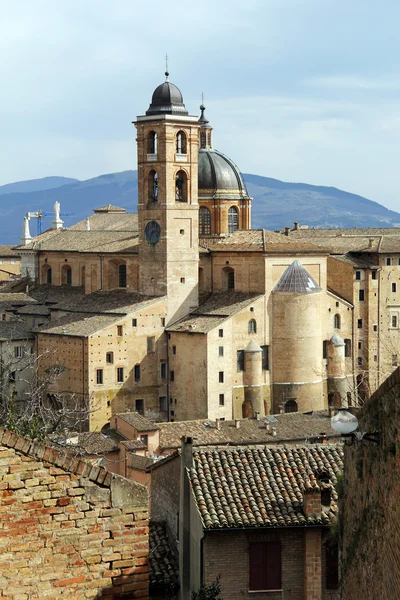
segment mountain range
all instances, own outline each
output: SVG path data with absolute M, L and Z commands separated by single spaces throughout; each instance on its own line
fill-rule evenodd
M 249 194 L 253 197 L 252 210 L 252 227 L 274 230 L 290 226 L 296 221 L 303 225 L 320 228 L 367 227 L 400 227 L 400 214 L 361 196 L 343 191 L 333 187 L 316 186 L 303 183 L 290 183 L 267 177 L 249 174 L 243 174 Z M 39 210 L 51 212 L 54 203 L 57 199 L 61 205 L 61 211 L 71 214 L 63 218 L 66 227 L 89 216 L 94 208 L 107 204 L 119 205 L 131 212 L 137 211 L 137 171 L 126 171 L 118 173 L 106 174 L 84 181 L 63 177 L 48 177 L 41 179 L 11 183 L 0 187 L 0 244 L 17 244 L 22 230 L 23 217 L 28 212 Z M 43 229 L 50 228 L 52 216 L 43 218 Z M 36 235 L 36 223 L 31 220 L 31 234 Z

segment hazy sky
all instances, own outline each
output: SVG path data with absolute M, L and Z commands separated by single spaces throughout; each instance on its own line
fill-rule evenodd
M 105 173 L 136 168 L 135 131 L 130 121 L 147 110 L 154 88 L 164 80 L 164 54 L 168 52 L 170 80 L 180 88 L 190 114 L 196 114 L 204 91 L 208 119 L 214 127 L 214 146 L 232 158 L 243 171 L 285 180 L 335 186 L 373 199 L 398 211 L 400 135 L 400 2 L 393 0 L 203 0 L 198 2 L 115 0 L 0 0 L 0 74 L 2 87 L 0 97 L 0 184 L 56 174 L 84 179 Z

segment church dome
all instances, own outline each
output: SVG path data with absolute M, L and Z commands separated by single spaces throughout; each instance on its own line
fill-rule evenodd
M 146 115 L 169 114 L 188 115 L 188 113 L 183 102 L 183 98 L 181 92 L 175 85 L 168 81 L 168 73 L 166 73 L 166 81 L 159 85 L 153 93 L 151 103 L 148 110 L 146 111 Z
M 240 172 L 237 166 L 227 157 L 213 148 L 200 148 L 198 159 L 198 183 L 199 197 L 203 198 L 220 194 L 229 199 L 248 197 L 248 193 Z

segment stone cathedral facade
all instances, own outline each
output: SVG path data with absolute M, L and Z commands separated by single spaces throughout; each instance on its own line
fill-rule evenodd
M 90 429 L 99 429 L 116 413 L 136 410 L 154 420 L 231 419 L 284 412 L 317 410 L 357 402 L 366 380 L 375 388 L 384 372 L 369 376 L 375 360 L 360 345 L 360 307 L 353 296 L 361 278 L 372 283 L 357 299 L 367 298 L 382 269 L 384 259 L 374 245 L 364 243 L 363 230 L 359 230 L 359 246 L 339 245 L 327 234 L 315 240 L 311 231 L 296 227 L 283 233 L 251 228 L 251 200 L 237 165 L 213 147 L 212 130 L 202 105 L 200 117 L 188 114 L 180 90 L 167 79 L 154 91 L 148 110 L 136 119 L 138 159 L 138 215 L 110 205 L 95 209 L 92 216 L 68 229 L 54 228 L 17 247 L 22 256 L 22 273 L 34 282 L 30 292 L 38 312 L 42 306 L 41 319 L 34 319 L 33 309 L 26 309 L 23 318 L 30 320 L 43 373 L 53 364 L 63 365 L 62 373 L 53 384 L 52 393 L 66 399 L 71 396 L 91 403 Z M 400 244 L 396 241 L 389 253 L 397 253 L 400 265 Z M 389 329 L 398 328 L 397 320 L 391 319 Z

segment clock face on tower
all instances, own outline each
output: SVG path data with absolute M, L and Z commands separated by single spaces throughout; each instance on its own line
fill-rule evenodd
M 152 220 L 147 223 L 144 230 L 144 234 L 147 241 L 151 244 L 156 244 L 159 240 L 160 238 L 161 228 L 158 222 L 154 220 Z

